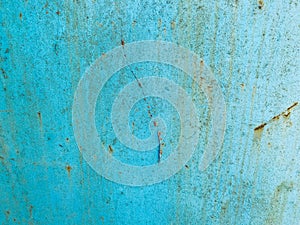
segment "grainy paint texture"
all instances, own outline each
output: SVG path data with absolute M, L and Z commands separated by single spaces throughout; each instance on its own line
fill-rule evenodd
M 73 0 L 60 1 L 0 0 L 1 35 L 0 54 L 0 224 L 165 224 L 245 224 L 299 225 L 300 217 L 300 105 L 299 89 L 300 85 L 300 68 L 299 51 L 300 41 L 299 20 L 300 4 L 298 0 L 235 1 L 231 0 L 121 1 Z M 137 187 L 124 186 L 107 180 L 96 173 L 82 157 L 74 138 L 72 124 L 72 103 L 77 84 L 90 64 L 99 57 L 115 47 L 142 40 L 162 40 L 176 43 L 198 54 L 212 70 L 222 89 L 227 106 L 227 124 L 224 143 L 220 154 L 207 170 L 199 172 L 197 166 L 206 143 L 211 124 L 206 97 L 190 78 L 182 72 L 168 66 L 154 63 L 138 63 L 129 68 L 122 69 L 106 84 L 98 99 L 95 118 L 99 132 L 106 135 L 102 142 L 109 153 L 125 162 L 141 165 L 157 163 L 157 152 L 144 154 L 125 150 L 119 151 L 120 143 L 111 136 L 110 111 L 114 95 L 135 78 L 130 75 L 132 69 L 138 78 L 149 76 L 172 76 L 190 94 L 197 105 L 202 127 L 199 144 L 195 154 L 179 173 L 165 181 L 151 186 Z M 170 154 L 170 150 L 177 142 L 179 125 L 178 116 L 170 105 L 155 98 L 149 98 L 147 103 L 142 102 L 134 108 L 131 117 L 132 132 L 141 138 L 147 137 L 147 106 L 151 105 L 151 113 L 165 115 L 171 131 L 169 138 L 164 140 L 162 159 Z

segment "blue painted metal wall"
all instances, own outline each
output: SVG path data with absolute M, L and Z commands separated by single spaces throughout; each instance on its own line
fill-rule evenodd
M 119 1 L 75 0 L 59 1 L 1 0 L 0 89 L 0 224 L 292 224 L 300 224 L 300 124 L 299 91 L 300 77 L 299 46 L 300 42 L 299 21 L 299 2 L 295 0 L 285 1 L 205 1 Z M 210 67 L 222 91 L 226 105 L 226 129 L 221 151 L 205 171 L 198 171 L 198 164 L 208 141 L 211 128 L 211 112 L 204 92 L 183 72 L 171 66 L 153 62 L 141 62 L 119 70 L 104 86 L 97 100 L 95 121 L 105 147 L 111 155 L 128 164 L 148 165 L 157 163 L 157 149 L 150 152 L 140 153 L 126 148 L 115 138 L 110 119 L 112 103 L 116 95 L 130 82 L 150 76 L 167 77 L 178 84 L 191 96 L 196 107 L 201 126 L 198 145 L 192 157 L 180 171 L 168 179 L 153 185 L 134 187 L 113 182 L 99 175 L 84 159 L 74 137 L 72 117 L 72 108 L 76 89 L 87 68 L 100 57 L 116 47 L 143 40 L 155 40 L 172 42 L 194 52 Z M 151 106 L 152 114 L 164 117 L 170 135 L 164 139 L 165 148 L 162 159 L 166 158 L 178 141 L 181 126 L 177 112 L 168 102 L 149 97 L 146 103 L 142 101 L 134 106 L 129 118 L 133 131 L 140 139 L 149 136 L 147 106 Z

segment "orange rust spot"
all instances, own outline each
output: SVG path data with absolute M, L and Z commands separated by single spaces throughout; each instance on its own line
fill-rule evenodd
M 71 173 L 72 167 L 69 165 L 67 165 L 66 168 L 67 171 L 69 176 L 70 176 L 70 171 Z
M 258 131 L 263 129 L 267 124 L 268 123 L 264 123 L 260 125 L 255 128 L 254 127 L 254 131 Z
M 124 40 L 122 39 L 121 41 L 121 45 L 124 46 L 125 44 Z
M 156 128 L 157 126 L 158 125 L 156 121 L 153 122 L 153 123 Z

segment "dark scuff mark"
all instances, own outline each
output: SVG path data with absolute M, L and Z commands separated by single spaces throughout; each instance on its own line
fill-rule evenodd
M 58 54 L 58 46 L 56 42 L 54 45 L 54 51 L 57 56 Z
M 32 216 L 32 212 L 34 207 L 31 205 L 30 204 L 29 209 L 30 219 Z
M 23 15 L 20 11 L 19 16 L 20 20 L 22 20 L 23 16 Z
M 108 146 L 109 150 L 108 148 L 109 152 L 110 153 L 112 154 L 114 151 L 111 145 Z
M 4 79 L 8 79 L 8 76 L 6 72 L 3 68 L 1 68 L 1 72 L 2 74 Z
M 56 11 L 56 14 L 59 15 L 60 15 L 60 11 Z
M 41 128 L 42 126 L 42 117 L 41 112 L 37 112 L 38 117 Z

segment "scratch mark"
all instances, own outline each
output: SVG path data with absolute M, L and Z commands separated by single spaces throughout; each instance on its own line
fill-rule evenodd
M 136 80 L 140 88 L 142 88 L 142 84 L 141 83 L 133 71 L 130 65 L 129 66 L 130 71 Z M 124 50 L 125 42 L 122 38 L 121 43 L 123 50 L 124 51 Z M 125 53 L 125 51 L 124 54 L 123 53 L 125 59 L 127 59 L 127 57 Z
M 161 141 L 162 141 L 161 134 L 161 133 L 159 130 L 157 134 L 158 138 L 159 145 L 158 156 L 158 163 L 161 161 L 163 152 L 162 149 L 163 145 Z
M 37 112 L 38 117 L 41 128 L 42 126 L 42 117 L 41 112 Z

